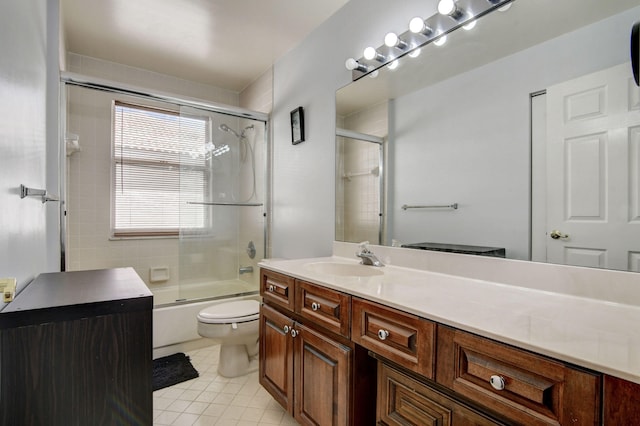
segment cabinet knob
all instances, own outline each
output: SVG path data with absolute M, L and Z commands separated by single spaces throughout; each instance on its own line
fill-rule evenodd
M 320 308 L 322 306 L 318 303 L 317 302 L 313 302 L 311 305 L 311 309 L 314 311 L 318 311 Z
M 291 336 L 294 338 L 300 333 L 296 330 L 292 328 L 290 332 Z
M 291 329 L 288 325 L 285 325 L 283 328 L 283 332 L 286 334 L 288 334 Z
M 272 284 L 268 286 L 268 291 L 273 292 L 275 291 L 275 286 Z
M 386 339 L 389 335 L 390 334 L 389 331 L 382 329 L 381 328 L 378 332 L 378 338 L 381 340 L 386 340 Z
M 497 390 L 503 390 L 505 387 L 505 381 L 503 377 L 498 375 L 492 375 L 489 381 L 492 387 Z

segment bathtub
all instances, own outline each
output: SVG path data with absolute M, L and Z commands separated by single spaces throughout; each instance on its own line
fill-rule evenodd
M 216 283 L 217 289 L 232 288 L 235 293 L 229 292 L 212 296 L 211 293 L 204 295 L 210 298 L 205 300 L 195 297 L 196 287 L 188 289 L 187 293 L 195 300 L 191 302 L 187 300 L 178 300 L 178 295 L 184 297 L 185 291 L 178 293 L 179 287 L 166 287 L 153 291 L 154 297 L 153 322 L 153 346 L 154 358 L 181 351 L 193 349 L 209 345 L 213 343 L 210 339 L 203 339 L 197 332 L 197 315 L 199 311 L 206 307 L 219 303 L 235 300 L 255 299 L 260 300 L 258 292 L 254 287 L 249 288 L 245 282 L 234 280 L 232 282 Z M 245 292 L 246 290 L 254 292 L 240 296 L 236 294 Z M 211 288 L 211 284 L 202 284 L 203 288 Z M 234 284 L 232 287 L 226 285 Z

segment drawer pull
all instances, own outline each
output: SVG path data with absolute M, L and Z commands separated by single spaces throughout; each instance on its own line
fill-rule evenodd
M 381 328 L 378 332 L 378 338 L 381 340 L 386 340 L 386 339 L 389 335 L 390 334 L 389 331 L 382 329 Z
M 505 381 L 503 377 L 498 375 L 492 375 L 489 381 L 492 387 L 497 390 L 504 390 L 505 386 Z
M 316 302 L 313 302 L 311 305 L 312 310 L 314 311 L 318 311 L 320 308 L 320 304 Z
M 271 285 L 269 285 L 268 290 L 269 292 L 273 292 L 275 291 L 275 287 L 272 283 Z
M 283 332 L 286 334 L 288 334 L 291 329 L 288 325 L 285 325 L 283 328 Z
M 290 333 L 293 339 L 294 338 L 300 333 L 298 331 L 292 328 Z

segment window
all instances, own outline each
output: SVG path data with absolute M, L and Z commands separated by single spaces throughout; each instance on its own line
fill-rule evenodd
M 114 133 L 113 154 L 114 174 L 112 196 L 112 224 L 114 236 L 151 236 L 178 235 L 179 228 L 205 228 L 206 218 L 201 207 L 188 205 L 187 201 L 204 201 L 209 187 L 209 174 L 204 154 L 207 143 L 209 120 L 205 117 L 186 117 L 173 112 L 116 102 L 114 108 Z

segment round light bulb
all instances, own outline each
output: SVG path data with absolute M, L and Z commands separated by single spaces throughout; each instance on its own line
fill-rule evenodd
M 369 60 L 373 60 L 377 55 L 376 49 L 373 47 L 367 47 L 364 51 L 363 55 L 365 59 Z
M 388 68 L 391 70 L 397 69 L 399 65 L 399 61 L 398 60 L 394 60 L 388 64 Z
M 398 37 L 395 33 L 391 32 L 390 32 L 385 35 L 384 41 L 385 45 L 389 47 L 393 47 L 397 45 L 398 43 Z
M 424 20 L 420 17 L 415 17 L 410 21 L 409 26 L 409 28 L 411 32 L 416 33 L 420 33 L 424 30 L 425 26 Z
M 419 56 L 421 52 L 421 48 L 417 48 L 413 50 L 407 55 L 410 56 L 411 58 L 415 58 Z
M 357 68 L 358 66 L 358 62 L 353 58 L 348 58 L 345 63 L 345 67 L 349 70 L 353 70 Z
M 468 30 L 472 30 L 476 26 L 477 22 L 478 21 L 474 19 L 474 20 L 463 26 L 463 30 L 464 29 L 468 31 Z
M 447 40 L 447 36 L 446 35 L 442 35 L 442 36 L 435 40 L 434 43 L 437 46 L 441 46 L 445 44 Z
M 454 0 L 440 0 L 438 4 L 438 12 L 443 15 L 449 15 L 454 12 L 455 8 L 455 5 Z

